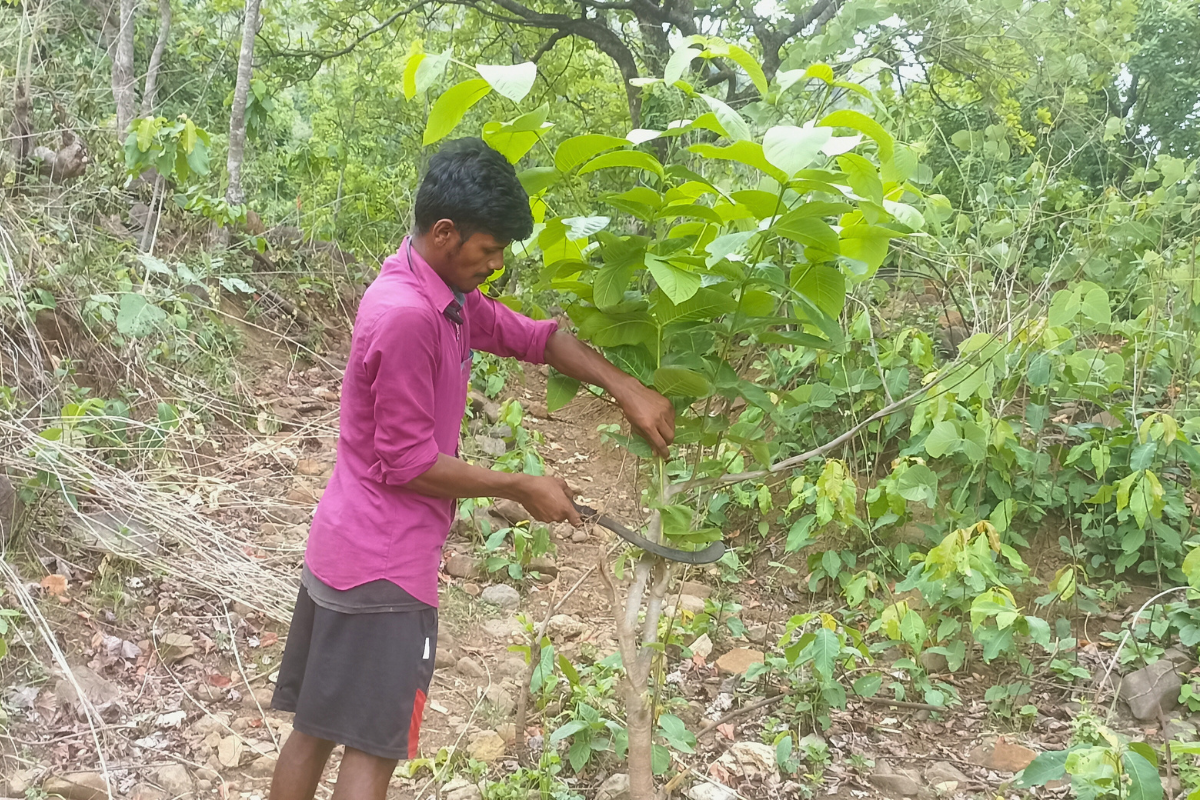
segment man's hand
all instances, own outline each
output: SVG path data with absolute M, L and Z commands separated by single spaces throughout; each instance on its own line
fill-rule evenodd
M 521 480 L 513 494 L 513 499 L 520 503 L 536 520 L 549 523 L 566 521 L 577 527 L 582 525 L 582 520 L 575 508 L 572 499 L 576 494 L 562 478 L 550 476 L 522 476 Z
M 644 386 L 636 380 L 632 380 L 628 387 L 616 395 L 616 399 L 634 430 L 648 442 L 655 453 L 664 458 L 669 458 L 669 448 L 675 437 L 675 413 L 671 402 L 657 391 Z

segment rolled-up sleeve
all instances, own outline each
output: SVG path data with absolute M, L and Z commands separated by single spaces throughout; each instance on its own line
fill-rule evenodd
M 391 310 L 378 320 L 364 359 L 364 365 L 372 397 L 374 413 L 374 460 L 366 475 L 374 481 L 391 485 L 404 485 L 433 467 L 439 452 L 435 439 L 435 374 L 437 363 L 435 323 L 427 309 L 403 307 Z
M 554 320 L 534 320 L 512 310 L 503 304 L 486 297 L 477 290 L 468 295 L 466 305 L 470 326 L 470 347 L 505 357 L 517 358 L 528 363 L 539 364 L 545 363 L 545 350 L 548 339 L 559 327 Z

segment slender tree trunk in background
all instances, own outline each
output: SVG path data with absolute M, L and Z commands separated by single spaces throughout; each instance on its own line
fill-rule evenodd
M 119 0 L 119 9 L 115 35 L 110 43 L 110 52 L 112 63 L 112 90 L 116 108 L 117 138 L 119 144 L 123 144 L 130 123 L 133 119 L 136 112 L 134 61 L 134 21 L 138 0 Z
M 240 204 L 244 202 L 244 193 L 241 183 L 241 175 L 246 135 L 245 113 L 252 75 L 253 53 L 259 18 L 260 0 L 246 0 L 242 43 L 238 63 L 236 83 L 231 112 L 227 165 L 229 181 L 226 193 L 226 201 L 231 204 Z
M 160 21 L 157 41 L 151 54 L 147 70 L 140 113 L 144 117 L 151 116 L 155 110 L 157 86 L 157 79 L 166 45 L 168 41 L 172 18 L 170 0 L 158 0 L 158 6 Z

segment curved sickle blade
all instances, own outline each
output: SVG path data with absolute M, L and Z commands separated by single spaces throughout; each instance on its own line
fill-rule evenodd
M 713 542 L 702 550 L 690 551 L 668 547 L 651 541 L 621 524 L 607 515 L 604 515 L 589 507 L 574 503 L 576 509 L 581 516 L 592 521 L 613 532 L 631 544 L 650 553 L 665 559 L 678 562 L 697 565 L 713 563 L 721 558 L 725 551 L 725 544 L 720 541 Z

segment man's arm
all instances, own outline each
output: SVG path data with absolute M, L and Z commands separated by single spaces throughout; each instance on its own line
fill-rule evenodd
M 550 336 L 545 347 L 545 361 L 559 372 L 577 380 L 602 387 L 617 401 L 636 432 L 648 441 L 654 451 L 664 458 L 669 457 L 669 447 L 674 438 L 675 418 L 674 409 L 669 400 L 656 391 L 645 387 L 639 380 L 617 368 L 597 352 L 566 331 L 559 330 Z
M 543 522 L 557 522 L 566 521 L 577 526 L 583 523 L 571 500 L 574 494 L 563 478 L 500 472 L 469 464 L 459 459 L 439 453 L 436 462 L 428 469 L 405 484 L 405 488 L 426 496 L 442 498 L 500 497 L 518 502 L 536 519 Z

